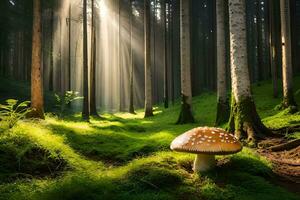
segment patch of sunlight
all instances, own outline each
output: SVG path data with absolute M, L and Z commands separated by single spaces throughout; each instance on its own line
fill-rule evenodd
M 68 128 L 74 129 L 74 131 L 79 132 L 86 133 L 92 131 L 93 131 L 93 129 L 88 122 L 73 122 L 61 120 L 59 120 L 55 118 L 47 117 L 46 120 L 47 123 L 51 125 L 55 125 L 63 127 Z
M 273 129 L 277 129 L 289 126 L 298 125 L 300 124 L 300 113 L 290 114 L 289 114 L 288 110 L 283 110 L 275 115 L 268 117 L 264 118 L 263 121 L 267 127 L 269 127 Z
M 55 135 L 48 129 L 42 126 L 38 123 L 30 122 L 20 122 L 16 127 L 12 129 L 12 132 L 16 134 L 22 134 L 27 136 L 31 140 L 43 148 L 48 150 L 52 154 L 60 154 L 64 159 L 68 161 L 69 164 L 77 169 L 94 169 L 99 167 L 104 168 L 104 166 L 102 163 L 84 159 L 81 155 L 77 154 L 70 146 L 65 143 L 65 138 L 62 136 Z

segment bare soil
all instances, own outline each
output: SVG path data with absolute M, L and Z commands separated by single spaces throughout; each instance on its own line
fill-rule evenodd
M 258 153 L 263 156 L 267 158 L 273 165 L 272 169 L 275 175 L 276 175 L 272 181 L 289 191 L 296 193 L 300 195 L 300 146 L 289 150 L 284 150 L 275 152 L 270 149 L 275 146 L 288 143 L 289 141 L 284 138 L 269 138 L 262 141 L 258 144 Z

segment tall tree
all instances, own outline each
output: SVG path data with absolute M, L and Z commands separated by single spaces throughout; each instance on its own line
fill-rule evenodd
M 122 52 L 121 54 L 122 46 L 121 42 L 122 40 L 122 20 L 121 16 L 122 12 L 122 0 L 118 0 L 118 56 L 119 74 L 119 94 L 120 98 L 119 107 L 119 111 L 124 111 L 124 96 L 123 83 L 124 83 L 123 79 L 123 75 L 122 58 Z
M 133 6 L 132 4 L 133 0 L 130 0 L 130 19 L 130 53 L 130 84 L 129 107 L 129 113 L 134 114 L 135 114 L 134 107 L 134 68 L 133 51 L 132 41 L 133 35 L 133 12 L 132 8 Z
M 88 121 L 90 116 L 89 101 L 89 88 L 88 69 L 88 49 L 87 22 L 87 0 L 83 0 L 83 98 L 84 96 L 83 103 L 83 108 L 82 115 L 83 119 Z
M 145 64 L 145 117 L 148 117 L 153 116 L 152 94 L 152 81 L 151 62 L 151 47 L 150 43 L 151 27 L 150 8 L 150 0 L 145 0 L 144 3 L 144 42 Z
M 288 0 L 280 0 L 281 25 L 282 47 L 282 68 L 283 90 L 283 99 L 282 106 L 283 108 L 287 108 L 291 106 L 296 108 L 296 102 L 294 101 L 293 88 L 293 75 L 292 64 L 292 60 L 291 41 L 291 37 L 290 16 L 290 1 Z
M 168 76 L 168 59 L 167 54 L 168 56 L 168 47 L 167 28 L 167 20 L 166 22 L 167 17 L 166 0 L 162 0 L 161 5 L 161 13 L 163 32 L 163 37 L 164 45 L 163 50 L 164 68 L 164 107 L 167 108 L 168 108 L 169 104 L 169 100 L 168 81 L 169 83 Z M 171 10 L 168 10 L 168 16 L 170 11 Z M 170 21 L 168 21 L 168 26 L 170 23 Z
M 51 9 L 51 22 L 50 41 L 50 47 L 49 52 L 50 50 L 50 55 L 49 76 L 49 90 L 52 91 L 54 90 L 53 84 L 54 74 L 54 51 L 53 53 L 54 47 L 54 16 L 54 6 L 52 6 Z M 70 22 L 71 24 L 71 21 Z
M 96 103 L 96 34 L 95 11 L 95 0 L 91 0 L 91 17 L 92 15 L 91 24 L 91 58 L 90 77 L 90 114 L 97 117 L 99 116 L 97 112 Z
M 232 95 L 231 114 L 229 121 L 229 131 L 234 132 L 239 139 L 246 137 L 250 143 L 254 143 L 259 133 L 269 133 L 269 130 L 265 127 L 260 118 L 256 110 L 256 107 L 253 100 L 250 87 L 250 82 L 248 65 L 247 60 L 247 49 L 246 26 L 246 19 L 245 0 L 229 0 L 229 8 L 230 40 L 231 62 Z
M 191 66 L 190 43 L 190 0 L 180 0 L 180 36 L 181 46 L 180 44 L 181 52 L 181 94 L 182 96 L 181 109 L 179 117 L 177 124 L 193 123 L 194 119 L 192 111 L 192 100 L 191 77 Z
M 72 2 L 69 2 L 69 6 L 68 21 L 69 22 L 68 25 L 69 26 L 68 29 L 69 29 L 68 32 L 68 59 L 69 57 L 68 62 L 68 90 L 71 91 L 71 73 L 72 57 L 71 55 L 72 51 L 71 53 L 72 41 L 72 23 L 71 19 L 72 15 Z
M 217 0 L 216 3 L 216 12 L 217 18 L 216 16 L 217 26 L 217 80 L 217 111 L 216 124 L 219 125 L 228 121 L 229 115 L 229 103 L 227 93 L 227 86 L 226 65 L 226 48 L 225 31 L 226 27 L 225 22 L 225 0 Z
M 278 70 L 276 60 L 277 55 L 278 57 L 276 50 L 276 41 L 277 43 L 276 33 L 275 8 L 276 8 L 275 3 L 277 3 L 273 1 L 269 1 L 269 21 L 270 39 L 270 61 L 271 71 L 273 86 L 273 97 L 276 98 L 278 97 Z
M 41 40 L 42 42 L 42 35 L 41 31 L 42 27 L 41 20 L 41 1 L 39 0 L 34 0 L 33 3 L 33 22 L 32 45 L 32 57 L 31 80 L 31 106 L 32 110 L 29 117 L 44 119 L 44 110 L 43 89 L 42 79 L 41 68 L 41 63 L 42 45 Z

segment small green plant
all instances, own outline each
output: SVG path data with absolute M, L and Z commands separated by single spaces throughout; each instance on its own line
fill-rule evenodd
M 59 114 L 61 117 L 64 113 L 68 105 L 70 105 L 70 103 L 76 100 L 82 99 L 84 97 L 80 97 L 78 92 L 72 91 L 66 91 L 65 94 L 55 94 L 56 103 L 57 103 L 56 105 L 59 109 Z
M 0 131 L 3 130 L 9 129 L 16 125 L 16 123 L 20 120 L 25 118 L 26 116 L 31 110 L 29 106 L 30 105 L 30 101 L 26 101 L 19 103 L 18 104 L 18 100 L 13 99 L 9 99 L 5 101 L 7 103 L 5 104 L 0 104 Z

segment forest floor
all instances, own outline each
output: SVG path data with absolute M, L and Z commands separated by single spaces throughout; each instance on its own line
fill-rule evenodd
M 124 113 L 110 114 L 103 114 L 103 119 L 93 118 L 90 123 L 82 122 L 79 114 L 70 115 L 60 118 L 48 112 L 45 121 L 34 120 L 27 120 L 19 122 L 15 127 L 0 134 L 0 199 L 6 200 L 15 199 L 19 200 L 68 199 L 88 200 L 99 199 L 128 199 L 132 200 L 155 199 L 178 199 L 187 200 L 191 199 L 212 200 L 296 200 L 300 199 L 299 188 L 299 147 L 286 151 L 272 152 L 269 147 L 283 143 L 300 137 L 300 131 L 284 134 L 277 138 L 273 138 L 262 141 L 257 149 L 244 147 L 243 151 L 235 155 L 217 157 L 218 163 L 215 169 L 206 173 L 193 174 L 192 170 L 193 154 L 188 154 L 172 152 L 169 148 L 171 141 L 178 135 L 196 126 L 213 126 L 216 112 L 216 95 L 212 93 L 206 93 L 193 99 L 193 108 L 197 120 L 196 124 L 175 125 L 179 113 L 180 103 L 176 102 L 168 110 L 159 105 L 155 109 L 155 116 L 144 120 L 142 110 L 138 110 L 136 115 Z M 286 111 L 279 111 L 274 109 L 280 102 L 281 98 L 272 98 L 271 84 L 267 81 L 253 87 L 255 101 L 260 115 L 267 126 L 273 129 L 279 129 L 300 125 L 300 113 L 290 114 Z M 7 98 L 26 99 L 28 87 L 5 79 L 0 79 L 0 102 Z M 295 79 L 295 86 L 300 86 L 300 76 Z M 300 104 L 300 94 L 296 91 L 296 100 Z M 50 94 L 49 99 L 46 103 L 51 104 Z

